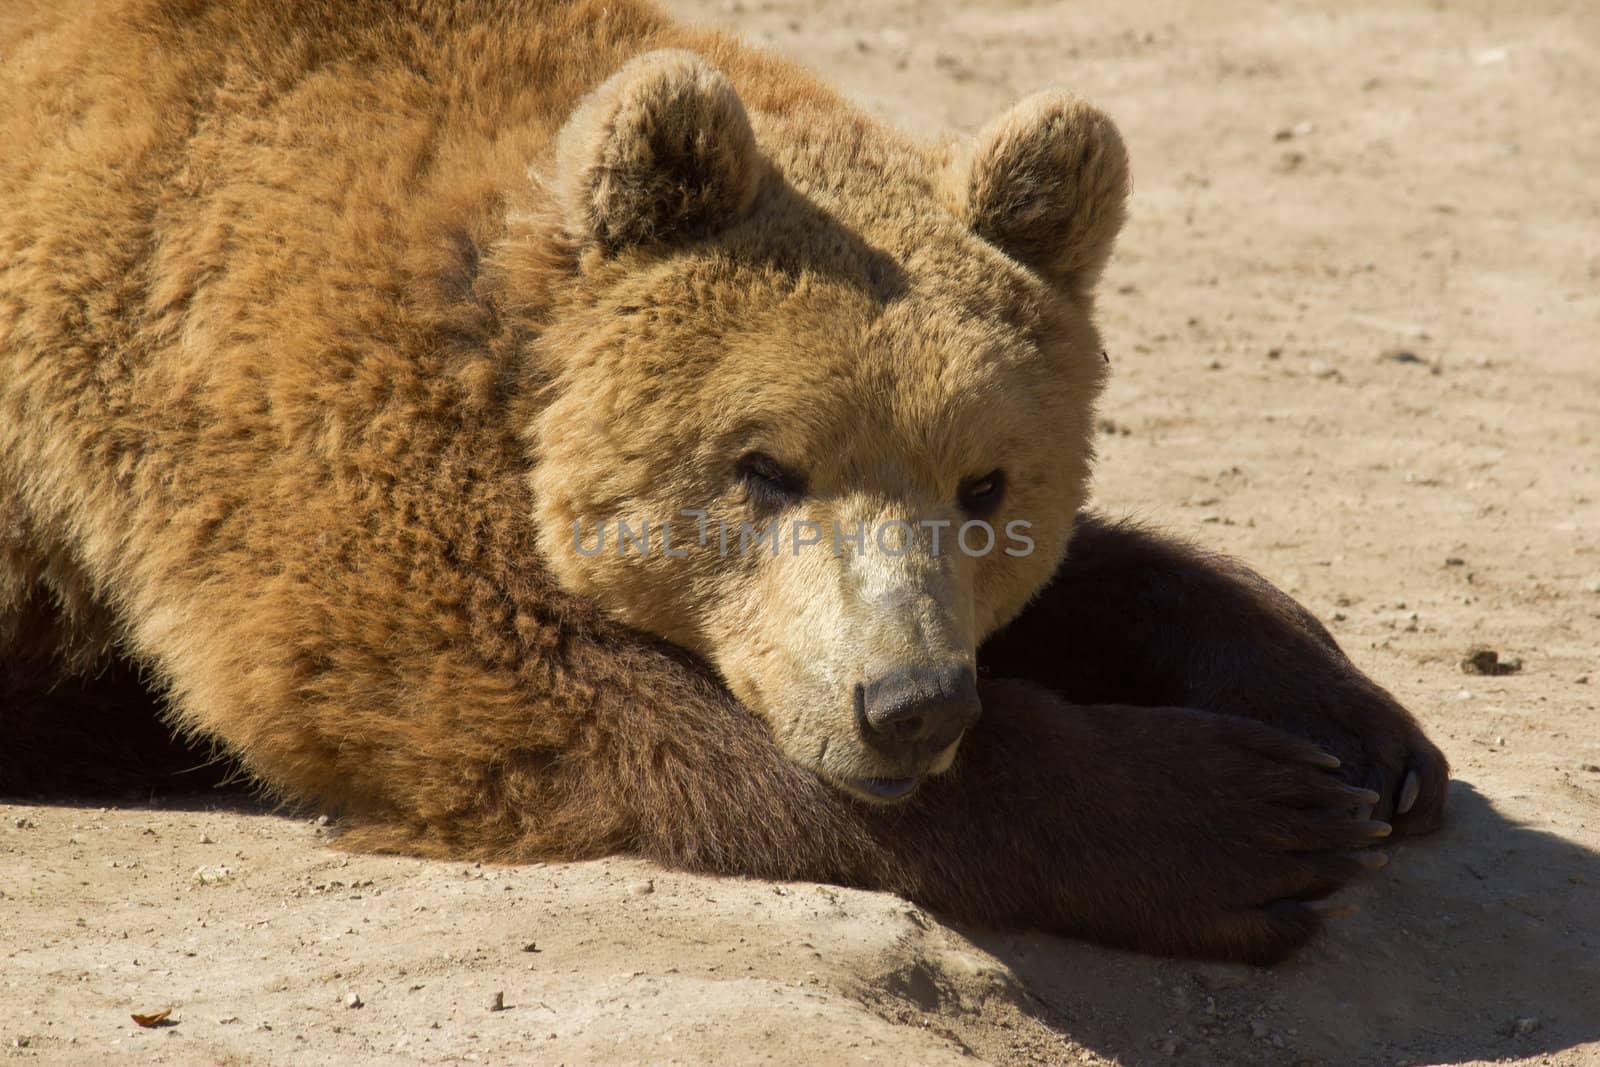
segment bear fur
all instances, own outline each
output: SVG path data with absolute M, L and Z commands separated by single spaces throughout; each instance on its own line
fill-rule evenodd
M 1449 768 L 1404 710 L 1354 668 L 1306 612 L 1237 564 L 1084 513 L 1093 405 L 1103 378 L 1091 293 L 1123 217 L 1127 162 L 1110 121 L 1069 97 L 1044 93 L 1000 117 L 970 144 L 916 145 L 866 118 L 804 72 L 720 34 L 688 30 L 637 0 L 353 2 L 110 0 L 63 7 L 24 0 L 0 16 L 0 526 L 0 698 L 32 709 L 43 676 L 79 676 L 119 657 L 136 666 L 179 730 L 215 741 L 270 789 L 344 813 L 352 847 L 511 862 L 631 853 L 690 870 L 841 883 L 896 892 L 957 918 L 1034 926 L 1155 951 L 1270 962 L 1319 930 L 1318 901 L 1380 858 L 1364 848 L 1387 833 L 1438 825 Z M 837 575 L 758 559 L 583 556 L 565 537 L 575 520 L 700 502 L 730 440 L 762 409 L 784 414 L 761 431 L 841 484 L 887 484 L 942 501 L 999 434 L 1007 457 L 1006 501 L 1034 519 L 1034 555 L 899 566 L 915 597 L 836 600 Z M 851 735 L 847 687 L 825 690 L 810 669 L 904 646 L 909 626 L 944 658 L 975 655 L 983 717 L 950 749 L 886 771 Z M 893 807 L 865 803 L 840 783 L 929 771 L 912 798 Z M 749 503 L 749 482 L 706 505 L 732 511 Z

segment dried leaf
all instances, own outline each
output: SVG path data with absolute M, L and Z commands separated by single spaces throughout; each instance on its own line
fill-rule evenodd
M 145 1028 L 157 1028 L 167 1021 L 173 1009 L 169 1008 L 157 1012 L 146 1014 L 134 1013 L 131 1017 L 136 1024 Z

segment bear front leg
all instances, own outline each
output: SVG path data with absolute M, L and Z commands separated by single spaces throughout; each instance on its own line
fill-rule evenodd
M 1070 705 L 1030 683 L 1002 681 L 983 684 L 985 718 L 969 733 L 951 773 L 928 782 L 915 813 L 924 825 L 900 830 L 908 843 L 935 841 L 952 856 L 981 857 L 987 903 L 1006 919 L 1040 925 L 1026 913 L 1005 911 L 1014 904 L 1041 909 L 1047 927 L 1138 950 L 1267 964 L 1282 960 L 1316 934 L 1331 910 L 1319 902 L 1364 870 L 1384 865 L 1384 856 L 1367 848 L 1391 830 L 1355 810 L 1378 800 L 1375 792 L 1346 784 L 1330 770 L 1334 760 L 1317 745 L 1251 720 L 1190 709 Z
M 390 761 L 406 797 L 346 838 L 357 847 L 522 861 L 631 853 L 680 869 L 747 877 L 818 881 L 897 893 L 947 917 L 995 926 L 1034 928 L 1156 953 L 1271 963 L 1284 958 L 1317 933 L 1325 916 L 1316 902 L 1383 858 L 1365 847 L 1388 830 L 1353 813 L 1374 794 L 1339 781 L 1317 746 L 1255 722 L 1188 709 L 1077 708 L 1026 682 L 985 683 L 986 714 L 963 741 L 954 767 L 900 805 L 882 807 L 851 798 L 785 758 L 763 724 L 692 670 L 643 654 L 630 663 L 640 686 L 608 686 L 589 693 L 585 715 L 559 753 L 530 743 L 523 715 L 483 718 L 475 726 L 476 755 L 458 751 L 447 767 L 436 749 L 416 751 L 416 769 Z M 420 798 L 429 811 L 400 815 Z
M 1315 741 L 1340 759 L 1347 779 L 1380 793 L 1374 816 L 1392 822 L 1397 832 L 1416 833 L 1434 829 L 1441 822 L 1449 775 L 1448 762 L 1402 705 L 1350 663 L 1326 629 L 1295 601 L 1240 563 L 1154 534 L 1131 523 L 1116 523 L 1081 514 L 1066 558 L 1053 579 L 1015 621 L 988 641 L 980 653 L 980 667 L 992 676 L 1028 679 L 1077 702 L 1187 707 L 1251 718 Z

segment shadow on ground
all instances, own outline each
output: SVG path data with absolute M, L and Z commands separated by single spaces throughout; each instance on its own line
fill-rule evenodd
M 960 931 L 1004 962 L 1026 988 L 1014 999 L 1055 1035 L 1131 1067 L 1152 1064 L 1439 1064 L 1558 1053 L 1600 1039 L 1600 857 L 1562 838 L 1511 821 L 1468 782 L 1452 782 L 1449 821 L 1438 835 L 1390 845 L 1391 864 L 1346 894 L 1361 912 L 1334 922 L 1327 937 L 1287 964 L 1271 969 L 1161 959 L 1113 951 L 1041 934 L 1002 934 L 974 928 Z M 174 741 L 133 669 L 121 664 L 96 679 L 37 690 L 14 678 L 0 679 L 9 744 L 0 745 L 0 796 L 50 804 L 79 803 L 83 797 L 176 809 L 275 810 L 252 794 L 237 765 L 202 746 Z M 935 995 L 916 1012 L 943 1014 Z
M 1348 895 L 1362 910 L 1333 923 L 1325 939 L 1285 965 L 1270 969 L 1164 960 L 1105 950 L 1044 935 L 962 931 L 1009 965 L 1030 990 L 1038 1019 L 1073 1041 L 1126 1065 L 1186 1063 L 1391 1064 L 1453 1063 L 1555 1053 L 1600 1039 L 1600 856 L 1559 837 L 1510 821 L 1469 783 L 1454 781 L 1448 825 L 1431 838 L 1393 844 L 1390 865 Z

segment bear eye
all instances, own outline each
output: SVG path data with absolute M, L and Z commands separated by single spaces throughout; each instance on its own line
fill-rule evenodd
M 786 467 L 764 452 L 752 451 L 741 457 L 736 466 L 735 477 L 744 487 L 752 503 L 763 510 L 776 510 L 792 505 L 805 495 L 806 489 L 804 476 Z
M 971 518 L 984 518 L 994 513 L 999 507 L 1004 497 L 1005 485 L 1005 473 L 997 469 L 986 474 L 966 479 L 961 485 L 958 494 L 959 505 Z

